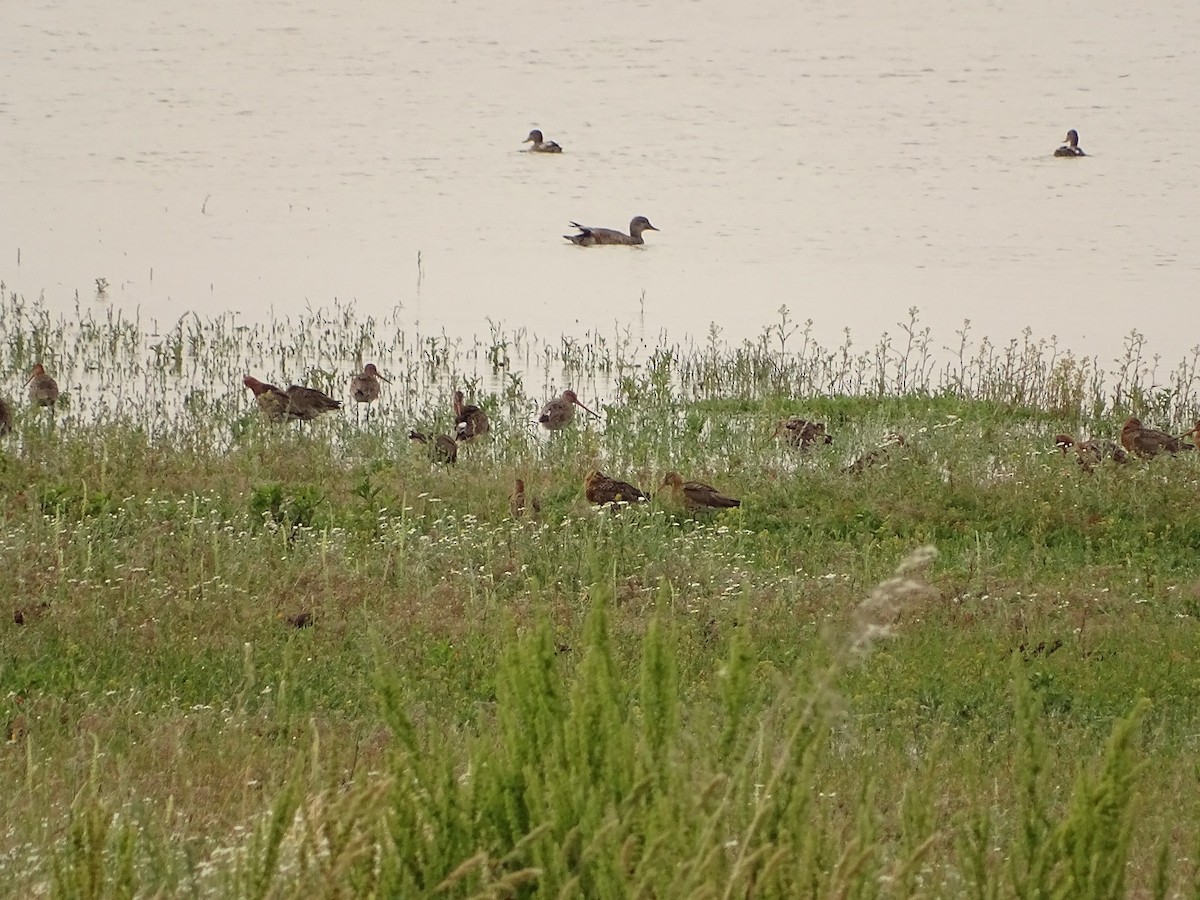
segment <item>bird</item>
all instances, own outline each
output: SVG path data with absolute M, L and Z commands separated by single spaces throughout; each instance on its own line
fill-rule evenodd
M 457 462 L 457 446 L 453 438 L 446 435 L 438 435 L 432 439 L 424 433 L 413 430 L 409 435 L 410 441 L 426 445 L 431 459 L 448 465 Z
M 1119 464 L 1128 462 L 1128 455 L 1125 449 L 1114 441 L 1092 439 L 1080 442 L 1075 440 L 1072 436 L 1064 433 L 1056 436 L 1055 444 L 1064 455 L 1074 447 L 1077 464 L 1089 473 L 1105 459 L 1110 459 Z
M 1082 157 L 1086 155 L 1082 149 L 1078 146 L 1079 138 L 1077 131 L 1071 128 L 1067 133 L 1064 139 L 1065 143 L 1054 151 L 1054 157 Z
M 285 392 L 288 400 L 287 415 L 292 418 L 302 421 L 309 421 L 326 412 L 337 410 L 342 406 L 341 402 L 330 397 L 317 389 L 295 385 L 290 385 Z
M 569 223 L 580 230 L 580 234 L 562 236 L 578 246 L 611 245 L 640 245 L 645 244 L 641 234 L 647 230 L 659 231 L 645 216 L 637 216 L 631 220 L 629 235 L 614 229 L 584 226 L 574 222 Z
M 714 487 L 700 482 L 686 481 L 676 472 L 667 472 L 660 487 L 670 489 L 677 499 L 690 509 L 694 510 L 720 508 L 734 508 L 741 506 L 741 501 L 724 495 Z
M 597 414 L 580 402 L 574 391 L 567 389 L 560 397 L 547 402 L 541 411 L 538 421 L 543 427 L 550 431 L 560 430 L 570 424 L 574 420 L 575 414 L 574 406 L 578 406 L 596 418 L 600 418 Z
M 455 417 L 456 438 L 460 441 L 468 441 L 476 437 L 486 434 L 490 429 L 490 424 L 486 414 L 479 406 L 464 404 L 464 393 L 459 390 L 454 392 L 453 405 Z
M 890 433 L 885 436 L 883 443 L 874 449 L 860 456 L 846 466 L 844 471 L 849 474 L 860 474 L 867 469 L 882 462 L 893 448 L 907 445 L 904 436 L 898 433 Z
M 1150 459 L 1164 452 L 1173 455 L 1182 450 L 1195 450 L 1192 445 L 1184 443 L 1178 438 L 1156 429 L 1145 427 L 1137 418 L 1129 417 L 1124 424 L 1121 433 L 1121 443 L 1125 450 L 1143 459 Z
M 31 374 L 27 380 L 29 400 L 34 404 L 43 407 L 53 406 L 58 400 L 60 393 L 59 388 L 55 380 L 46 373 L 42 363 L 37 363 L 32 367 Z
M 818 444 L 831 444 L 834 438 L 827 433 L 825 423 L 808 420 L 796 417 L 791 417 L 781 421 L 775 430 L 774 436 L 783 436 L 788 444 L 805 452 Z
M 12 430 L 12 413 L 10 405 L 4 398 L 0 398 L 0 437 L 9 434 Z
M 562 147 L 554 141 L 545 141 L 542 133 L 538 128 L 530 131 L 529 136 L 521 143 L 531 143 L 532 145 L 527 152 L 546 153 L 562 153 Z
M 371 403 L 379 398 L 381 391 L 380 381 L 390 383 L 390 380 L 380 374 L 375 364 L 369 363 L 364 366 L 363 371 L 352 378 L 350 384 L 350 393 L 353 400 L 357 403 Z
M 314 617 L 310 611 L 305 610 L 286 615 L 281 614 L 282 620 L 292 627 L 298 629 L 312 627 L 314 623 Z
M 514 485 L 514 489 L 510 497 L 510 510 L 513 518 L 522 518 L 528 512 L 531 518 L 535 518 L 539 516 L 541 509 L 540 501 L 535 497 L 527 496 L 525 483 L 523 479 L 517 478 Z
M 264 383 L 247 374 L 243 380 L 244 386 L 251 390 L 260 409 L 267 418 L 274 421 L 281 421 L 286 417 L 288 405 L 288 398 L 286 393 L 273 384 Z
M 601 505 L 623 502 L 627 503 L 646 502 L 650 501 L 650 496 L 630 483 L 610 478 L 597 470 L 592 470 L 587 473 L 584 482 L 584 490 L 586 499 L 592 504 Z

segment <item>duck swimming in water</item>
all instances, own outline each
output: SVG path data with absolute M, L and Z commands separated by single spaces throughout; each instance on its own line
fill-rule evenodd
M 1078 146 L 1079 142 L 1078 132 L 1072 129 L 1067 132 L 1065 139 L 1066 143 L 1058 148 L 1054 153 L 1054 157 L 1082 157 L 1086 155 L 1082 149 Z
M 638 216 L 631 220 L 629 235 L 614 229 L 584 226 L 572 221 L 573 226 L 579 229 L 581 233 L 577 235 L 563 235 L 566 239 L 579 246 L 610 245 L 640 245 L 645 244 L 641 234 L 647 230 L 659 231 L 645 216 Z
M 531 143 L 532 145 L 527 152 L 546 153 L 562 153 L 562 147 L 557 143 L 553 141 L 545 141 L 541 130 L 533 129 L 522 143 Z

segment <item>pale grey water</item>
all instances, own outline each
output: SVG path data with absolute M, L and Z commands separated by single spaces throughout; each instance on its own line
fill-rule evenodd
M 502 3 L 303 2 L 78 1 L 14 5 L 6 14 L 7 45 L 0 57 L 0 277 L 8 289 L 71 311 L 76 295 L 171 323 L 185 312 L 238 310 L 251 320 L 340 298 L 381 316 L 400 304 L 400 319 L 427 333 L 486 334 L 488 318 L 550 336 L 636 323 L 646 334 L 703 335 L 713 321 L 733 340 L 760 332 L 784 303 L 831 345 L 848 326 L 859 346 L 871 344 L 916 306 L 941 346 L 968 317 L 975 332 L 1002 343 L 1025 328 L 1107 364 L 1134 328 L 1170 363 L 1198 342 L 1193 324 L 1200 242 L 1197 89 L 1200 85 L 1200 3 L 1045 3 L 709 2 Z M 570 220 L 623 228 L 638 213 L 658 225 L 645 248 L 574 248 L 562 239 Z M 535 125 L 567 149 L 558 158 L 521 153 L 520 140 Z M 1068 128 L 1078 128 L 1087 159 L 1054 160 L 1052 152 Z M 92 299 L 98 276 L 110 283 L 107 300 Z

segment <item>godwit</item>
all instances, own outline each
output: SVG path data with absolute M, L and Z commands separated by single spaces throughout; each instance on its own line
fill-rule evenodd
M 890 433 L 884 437 L 884 442 L 876 448 L 862 455 L 846 466 L 845 471 L 849 474 L 860 474 L 867 469 L 883 461 L 894 446 L 904 447 L 906 443 L 904 436 L 897 433 Z
M 1125 449 L 1143 459 L 1150 459 L 1164 452 L 1174 454 L 1182 450 L 1191 450 L 1195 449 L 1192 445 L 1184 444 L 1180 439 L 1159 430 L 1143 426 L 1137 418 L 1130 417 L 1124 424 L 1121 434 L 1121 443 Z
M 549 401 L 543 408 L 539 417 L 538 422 L 545 428 L 550 431 L 560 430 L 568 425 L 574 420 L 575 414 L 574 406 L 578 406 L 596 418 L 600 418 L 597 414 L 580 402 L 574 391 L 568 389 L 564 391 L 561 397 Z
M 12 429 L 12 414 L 11 409 L 7 401 L 0 397 L 0 436 L 6 435 L 10 433 Z
M 1077 458 L 1077 464 L 1089 473 L 1105 459 L 1110 459 L 1119 464 L 1127 463 L 1128 457 L 1127 452 L 1119 445 L 1111 441 L 1094 439 L 1078 442 L 1071 436 L 1066 434 L 1058 434 L 1054 444 L 1065 454 L 1074 447 Z
M 38 406 L 49 407 L 56 403 L 60 395 L 59 388 L 55 380 L 46 373 L 43 365 L 39 363 L 33 366 L 31 373 L 26 383 L 28 387 L 28 395 L 31 402 Z
M 741 501 L 724 495 L 710 485 L 693 481 L 684 481 L 677 472 L 667 472 L 661 486 L 670 490 L 689 509 L 696 510 L 714 508 L 732 508 L 740 506 Z
M 541 508 L 539 500 L 535 497 L 527 497 L 524 479 L 516 478 L 514 488 L 510 498 L 510 510 L 513 518 L 522 518 L 528 510 L 532 518 L 536 518 L 540 513 Z
M 1055 150 L 1054 157 L 1082 157 L 1086 155 L 1082 149 L 1078 146 L 1079 142 L 1079 137 L 1076 130 L 1072 129 L 1067 132 L 1064 140 L 1066 143 Z
M 350 393 L 353 400 L 357 403 L 371 403 L 379 398 L 381 391 L 380 381 L 390 383 L 390 380 L 381 375 L 374 363 L 368 363 L 364 367 L 362 372 L 351 379 L 350 386 Z
M 827 433 L 825 423 L 808 420 L 796 417 L 792 417 L 781 421 L 774 432 L 775 436 L 782 436 L 788 444 L 805 452 L 818 443 L 831 444 L 833 440 L 832 436 Z
M 460 441 L 467 441 L 486 433 L 490 430 L 490 425 L 487 415 L 479 406 L 464 404 L 464 395 L 462 391 L 455 391 L 453 401 L 456 429 L 456 438 Z
M 437 435 L 430 444 L 430 437 L 424 433 L 415 431 L 410 431 L 409 437 L 411 441 L 425 445 L 432 460 L 448 464 L 455 464 L 457 457 L 457 446 L 454 440 L 446 435 Z
M 623 502 L 630 503 L 650 501 L 649 495 L 627 482 L 610 478 L 597 470 L 592 470 L 587 473 L 584 483 L 585 495 L 589 502 L 598 505 Z
M 340 401 L 334 399 L 316 389 L 291 384 L 286 390 L 286 394 L 288 402 L 287 415 L 301 421 L 309 421 L 326 412 L 340 409 L 342 405 Z
M 531 143 L 532 145 L 527 152 L 548 153 L 562 153 L 562 147 L 554 141 L 545 141 L 541 130 L 533 129 L 522 143 Z
M 582 232 L 577 235 L 562 235 L 566 239 L 579 246 L 610 245 L 644 245 L 642 235 L 645 230 L 659 230 L 651 224 L 645 216 L 637 216 L 631 220 L 629 235 L 614 229 L 584 226 L 574 222 L 569 223 Z
M 281 421 L 287 416 L 288 400 L 287 394 L 274 385 L 262 382 L 252 376 L 246 375 L 243 380 L 243 384 L 252 391 L 257 404 L 264 415 L 269 419 L 275 421 Z

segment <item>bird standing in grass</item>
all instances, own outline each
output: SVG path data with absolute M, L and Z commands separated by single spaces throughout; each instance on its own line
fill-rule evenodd
M 1194 450 L 1194 446 L 1184 443 L 1178 438 L 1159 430 L 1143 426 L 1138 418 L 1130 417 L 1124 424 L 1121 434 L 1121 445 L 1129 452 L 1143 459 L 1150 459 L 1165 452 L 1172 455 L 1183 450 Z
M 510 510 L 513 518 L 523 518 L 528 511 L 531 518 L 537 518 L 542 508 L 539 501 L 536 497 L 527 496 L 525 483 L 523 479 L 517 478 L 514 485 L 514 489 L 510 497 Z
M 1059 434 L 1056 438 L 1056 445 L 1064 455 L 1074 447 L 1078 465 L 1089 473 L 1105 459 L 1110 459 L 1119 464 L 1125 464 L 1128 460 L 1128 455 L 1125 449 L 1112 441 L 1092 439 L 1080 442 L 1075 440 L 1071 435 Z
M 817 444 L 831 444 L 833 440 L 832 436 L 827 433 L 825 423 L 808 420 L 796 417 L 792 417 L 781 421 L 775 429 L 774 436 L 782 436 L 787 443 L 803 452 L 807 451 Z
M 600 505 L 622 502 L 631 503 L 650 501 L 649 495 L 627 482 L 610 478 L 597 470 L 591 470 L 586 474 L 584 484 L 585 496 L 590 503 Z
M 432 439 L 426 434 L 415 430 L 410 432 L 409 437 L 412 442 L 421 444 L 426 446 L 431 459 L 448 465 L 456 463 L 457 457 L 457 446 L 453 438 L 446 435 L 438 435 Z
M 460 390 L 454 392 L 453 405 L 455 417 L 456 438 L 460 441 L 468 441 L 476 437 L 486 434 L 490 429 L 490 424 L 487 415 L 479 406 L 464 403 L 464 393 Z
M 341 409 L 341 403 L 316 389 L 293 385 L 282 391 L 275 385 L 262 382 L 248 374 L 243 380 L 243 384 L 252 391 L 259 407 L 270 420 L 296 419 L 302 422 L 311 420 L 326 412 Z
M 286 416 L 288 404 L 288 398 L 286 393 L 273 384 L 264 383 L 251 376 L 247 375 L 243 380 L 244 386 L 252 391 L 256 402 L 262 412 L 271 421 L 282 421 Z
M 741 505 L 741 500 L 726 496 L 712 486 L 697 481 L 684 481 L 678 472 L 668 472 L 664 477 L 661 487 L 669 489 L 679 502 L 688 508 L 694 510 L 708 509 L 735 508 Z
M 600 418 L 597 414 L 580 402 L 574 391 L 568 389 L 564 391 L 561 397 L 549 401 L 542 409 L 538 421 L 543 427 L 550 431 L 560 430 L 573 422 L 575 415 L 574 407 L 578 406 L 596 418 Z
M 379 398 L 381 393 L 381 381 L 390 383 L 390 380 L 380 374 L 374 363 L 368 363 L 364 367 L 362 372 L 351 379 L 350 386 L 350 393 L 353 400 L 357 403 L 363 403 L 370 404 Z
M 27 381 L 29 399 L 33 404 L 44 407 L 51 407 L 56 403 L 60 395 L 59 387 L 54 379 L 46 373 L 43 364 L 37 363 L 32 368 L 31 373 Z

